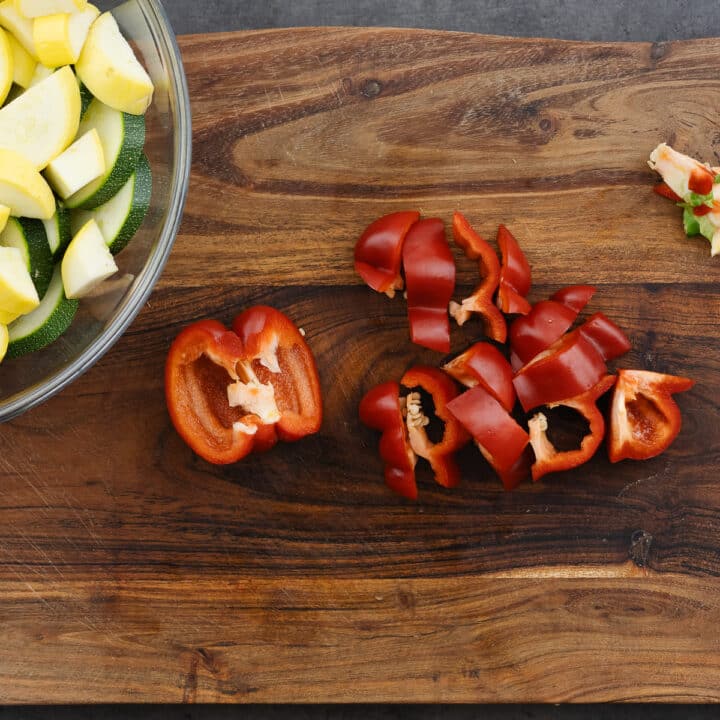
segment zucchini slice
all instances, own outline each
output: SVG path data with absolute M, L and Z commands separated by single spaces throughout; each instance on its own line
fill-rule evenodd
M 7 357 L 11 358 L 18 357 L 37 351 L 49 345 L 59 338 L 70 327 L 78 308 L 79 302 L 66 299 L 64 291 L 60 267 L 59 263 L 55 267 L 49 287 L 41 303 L 35 310 L 12 323 L 9 327 L 9 343 Z
M 61 204 L 57 203 L 56 211 L 52 218 L 43 221 L 47 237 L 48 244 L 53 256 L 53 261 L 56 262 L 60 260 L 72 238 L 70 215 L 70 211 Z
M 109 200 L 122 188 L 134 171 L 145 142 L 145 117 L 119 112 L 95 99 L 90 104 L 81 120 L 78 137 L 94 129 L 98 132 L 102 146 L 105 164 L 105 173 L 69 197 L 65 202 L 70 209 L 80 208 L 87 210 L 95 209 Z
M 53 260 L 44 225 L 40 220 L 10 217 L 0 237 L 0 246 L 17 248 L 21 254 L 40 299 L 44 297 L 50 283 L 53 273 Z
M 93 211 L 73 211 L 72 228 L 78 230 L 90 220 L 95 219 L 112 254 L 116 255 L 125 248 L 140 227 L 149 209 L 152 192 L 152 175 L 149 163 L 145 155 L 141 154 L 136 170 L 120 191 L 109 201 Z

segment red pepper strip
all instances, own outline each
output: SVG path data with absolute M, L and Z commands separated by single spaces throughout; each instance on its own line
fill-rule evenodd
M 559 402 L 578 396 L 596 385 L 606 373 L 606 365 L 596 346 L 578 330 L 565 335 L 523 367 L 516 375 L 513 381 L 518 397 L 525 411 L 528 412 L 538 406 Z
M 715 211 L 715 208 L 704 204 L 699 206 L 693 207 L 692 213 L 697 217 L 701 217 Z
M 387 382 L 372 389 L 362 399 L 359 409 L 360 419 L 367 426 L 382 432 L 379 448 L 381 457 L 385 463 L 384 473 L 386 484 L 395 492 L 409 499 L 416 500 L 418 495 L 415 473 L 416 457 L 410 445 L 400 403 L 400 385 L 396 382 Z
M 700 195 L 707 195 L 711 193 L 713 189 L 714 175 L 712 171 L 699 163 L 697 163 L 691 173 L 688 183 L 689 190 Z
M 424 219 L 413 225 L 406 237 L 403 249 L 403 263 L 407 286 L 407 295 L 411 337 L 414 343 L 435 350 L 446 353 L 450 352 L 450 333 L 447 307 L 455 289 L 456 270 L 452 253 L 445 237 L 445 230 L 443 221 L 439 219 Z
M 424 413 L 420 394 L 411 392 L 406 399 L 406 421 L 410 445 L 415 453 L 429 462 L 433 471 L 437 483 L 446 488 L 456 487 L 460 480 L 460 470 L 454 459 L 454 453 L 468 443 L 470 438 L 462 426 L 447 409 L 447 404 L 458 395 L 457 387 L 451 378 L 441 370 L 433 367 L 417 366 L 407 370 L 400 383 L 408 389 L 421 388 L 431 396 L 434 406 L 434 415 L 445 423 L 441 442 L 433 443 L 429 440 L 425 428 L 430 420 Z
M 577 331 L 594 344 L 598 352 L 606 362 L 621 356 L 630 350 L 632 346 L 626 335 L 617 325 L 602 313 L 596 313 L 583 324 Z
M 279 439 L 293 440 L 318 431 L 322 417 L 322 404 L 316 367 L 311 351 L 293 323 L 281 313 L 271 308 L 257 306 L 236 318 L 233 333 L 215 320 L 204 320 L 185 328 L 172 343 L 166 363 L 165 385 L 168 410 L 175 428 L 188 445 L 200 456 L 213 464 L 226 464 L 236 462 L 251 453 L 270 449 Z
M 558 403 L 548 404 L 549 409 L 559 406 L 569 407 L 580 413 L 589 422 L 589 430 L 578 449 L 562 452 L 558 452 L 547 437 L 548 423 L 546 416 L 542 413 L 535 415 L 529 422 L 530 441 L 535 455 L 535 461 L 532 467 L 532 481 L 536 482 L 547 474 L 573 469 L 587 462 L 595 453 L 602 442 L 605 432 L 605 422 L 602 414 L 596 404 L 598 399 L 615 384 L 615 376 L 608 375 L 592 388 L 575 398 Z
M 680 410 L 671 396 L 676 393 L 687 391 L 694 386 L 694 381 L 687 378 L 639 370 L 620 370 L 613 398 L 610 417 L 609 458 L 614 463 L 624 459 L 644 460 L 657 456 L 667 449 L 680 432 L 681 426 Z
M 596 292 L 596 287 L 587 285 L 576 285 L 563 288 L 551 296 L 551 300 L 558 302 L 567 307 L 573 310 L 578 314 L 585 308 Z
M 506 359 L 496 347 L 488 343 L 480 342 L 473 345 L 466 351 L 445 365 L 443 369 L 456 380 L 467 387 L 471 388 L 479 385 L 495 397 L 508 412 L 512 411 L 516 400 L 516 393 L 512 382 L 513 378 L 512 368 Z
M 661 183 L 656 184 L 653 189 L 655 193 L 659 195 L 675 202 L 683 202 L 683 199 L 678 195 L 664 182 L 659 182 Z
M 447 404 L 447 410 L 469 431 L 482 453 L 509 489 L 518 483 L 518 471 L 523 453 L 529 441 L 529 435 L 516 422 L 496 398 L 479 385 L 464 393 Z
M 511 356 L 513 369 L 517 371 L 541 352 L 549 347 L 567 331 L 595 292 L 595 288 L 590 286 L 572 286 L 563 289 L 554 294 L 551 300 L 541 301 L 536 304 L 527 315 L 516 319 L 510 329 Z
M 473 293 L 460 304 L 450 302 L 450 312 L 460 326 L 464 325 L 470 318 L 472 314 L 480 315 L 484 323 L 486 335 L 497 342 L 504 343 L 507 338 L 507 327 L 505 319 L 492 300 L 498 287 L 500 276 L 500 263 L 494 250 L 485 240 L 474 231 L 467 220 L 461 213 L 456 211 L 453 216 L 453 234 L 456 245 L 461 248 L 469 259 L 478 260 L 481 283 L 474 289 Z
M 402 290 L 403 282 L 400 272 L 403 242 L 409 230 L 420 218 L 420 212 L 408 211 L 389 214 L 376 220 L 365 230 L 355 246 L 355 269 L 369 287 L 378 292 L 385 293 L 392 298 L 397 290 Z
M 499 225 L 497 240 L 502 256 L 502 266 L 500 276 L 498 296 L 498 305 L 505 314 L 520 314 L 524 315 L 530 312 L 531 306 L 526 299 L 531 287 L 531 268 L 517 241 L 505 225 Z

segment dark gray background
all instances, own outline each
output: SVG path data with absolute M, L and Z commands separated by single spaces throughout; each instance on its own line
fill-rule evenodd
M 383 0 L 165 0 L 166 8 L 177 34 L 197 32 L 306 25 L 376 25 L 436 28 L 521 36 L 544 36 L 571 39 L 602 40 L 642 40 L 651 41 L 700 37 L 720 37 L 720 0 L 504 0 Z M 626 720 L 649 717 L 655 720 L 697 720 L 720 717 L 718 708 L 568 707 L 561 708 L 527 706 L 478 708 L 460 707 L 415 707 L 379 706 L 356 708 L 323 706 L 299 708 L 277 707 L 254 707 L 245 709 L 197 707 L 63 708 L 0 708 L 0 720 L 218 720 L 233 720 L 238 717 L 250 720 L 433 720 L 547 720 L 551 718 L 599 720 Z

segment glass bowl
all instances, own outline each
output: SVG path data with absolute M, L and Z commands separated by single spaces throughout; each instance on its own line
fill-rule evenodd
M 191 155 L 191 117 L 187 84 L 175 36 L 159 0 L 131 0 L 122 4 L 101 1 L 94 3 L 102 10 L 112 10 L 125 36 L 132 43 L 154 82 L 155 90 L 153 102 L 147 113 L 147 136 L 145 150 L 153 171 L 153 191 L 150 209 L 141 228 L 128 247 L 116 257 L 120 272 L 108 281 L 91 297 L 83 300 L 74 322 L 66 334 L 45 350 L 0 364 L 0 422 L 6 421 L 45 401 L 79 377 L 104 355 L 121 336 L 145 304 L 168 259 L 181 219 L 188 185 Z

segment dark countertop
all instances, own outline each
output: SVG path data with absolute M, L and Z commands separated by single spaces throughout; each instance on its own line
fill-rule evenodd
M 715 0 L 675 0 L 671 3 L 652 0 L 497 0 L 405 0 L 392 3 L 384 0 L 259 0 L 244 2 L 233 0 L 165 0 L 166 9 L 178 34 L 257 28 L 323 25 L 379 25 L 452 29 L 492 34 L 614 41 L 655 41 L 701 37 L 720 37 L 720 4 Z M 119 720 L 129 717 L 147 720 L 229 720 L 238 716 L 253 720 L 308 720 L 316 718 L 350 720 L 469 720 L 479 716 L 489 720 L 544 720 L 552 718 L 603 720 L 626 720 L 650 716 L 659 720 L 699 719 L 717 716 L 717 709 L 670 707 L 649 709 L 641 707 L 545 707 L 529 706 L 474 708 L 372 706 L 367 708 L 322 707 L 301 708 L 257 707 L 241 711 L 232 708 L 180 707 L 53 709 L 22 709 L 0 708 L 0 720 Z

